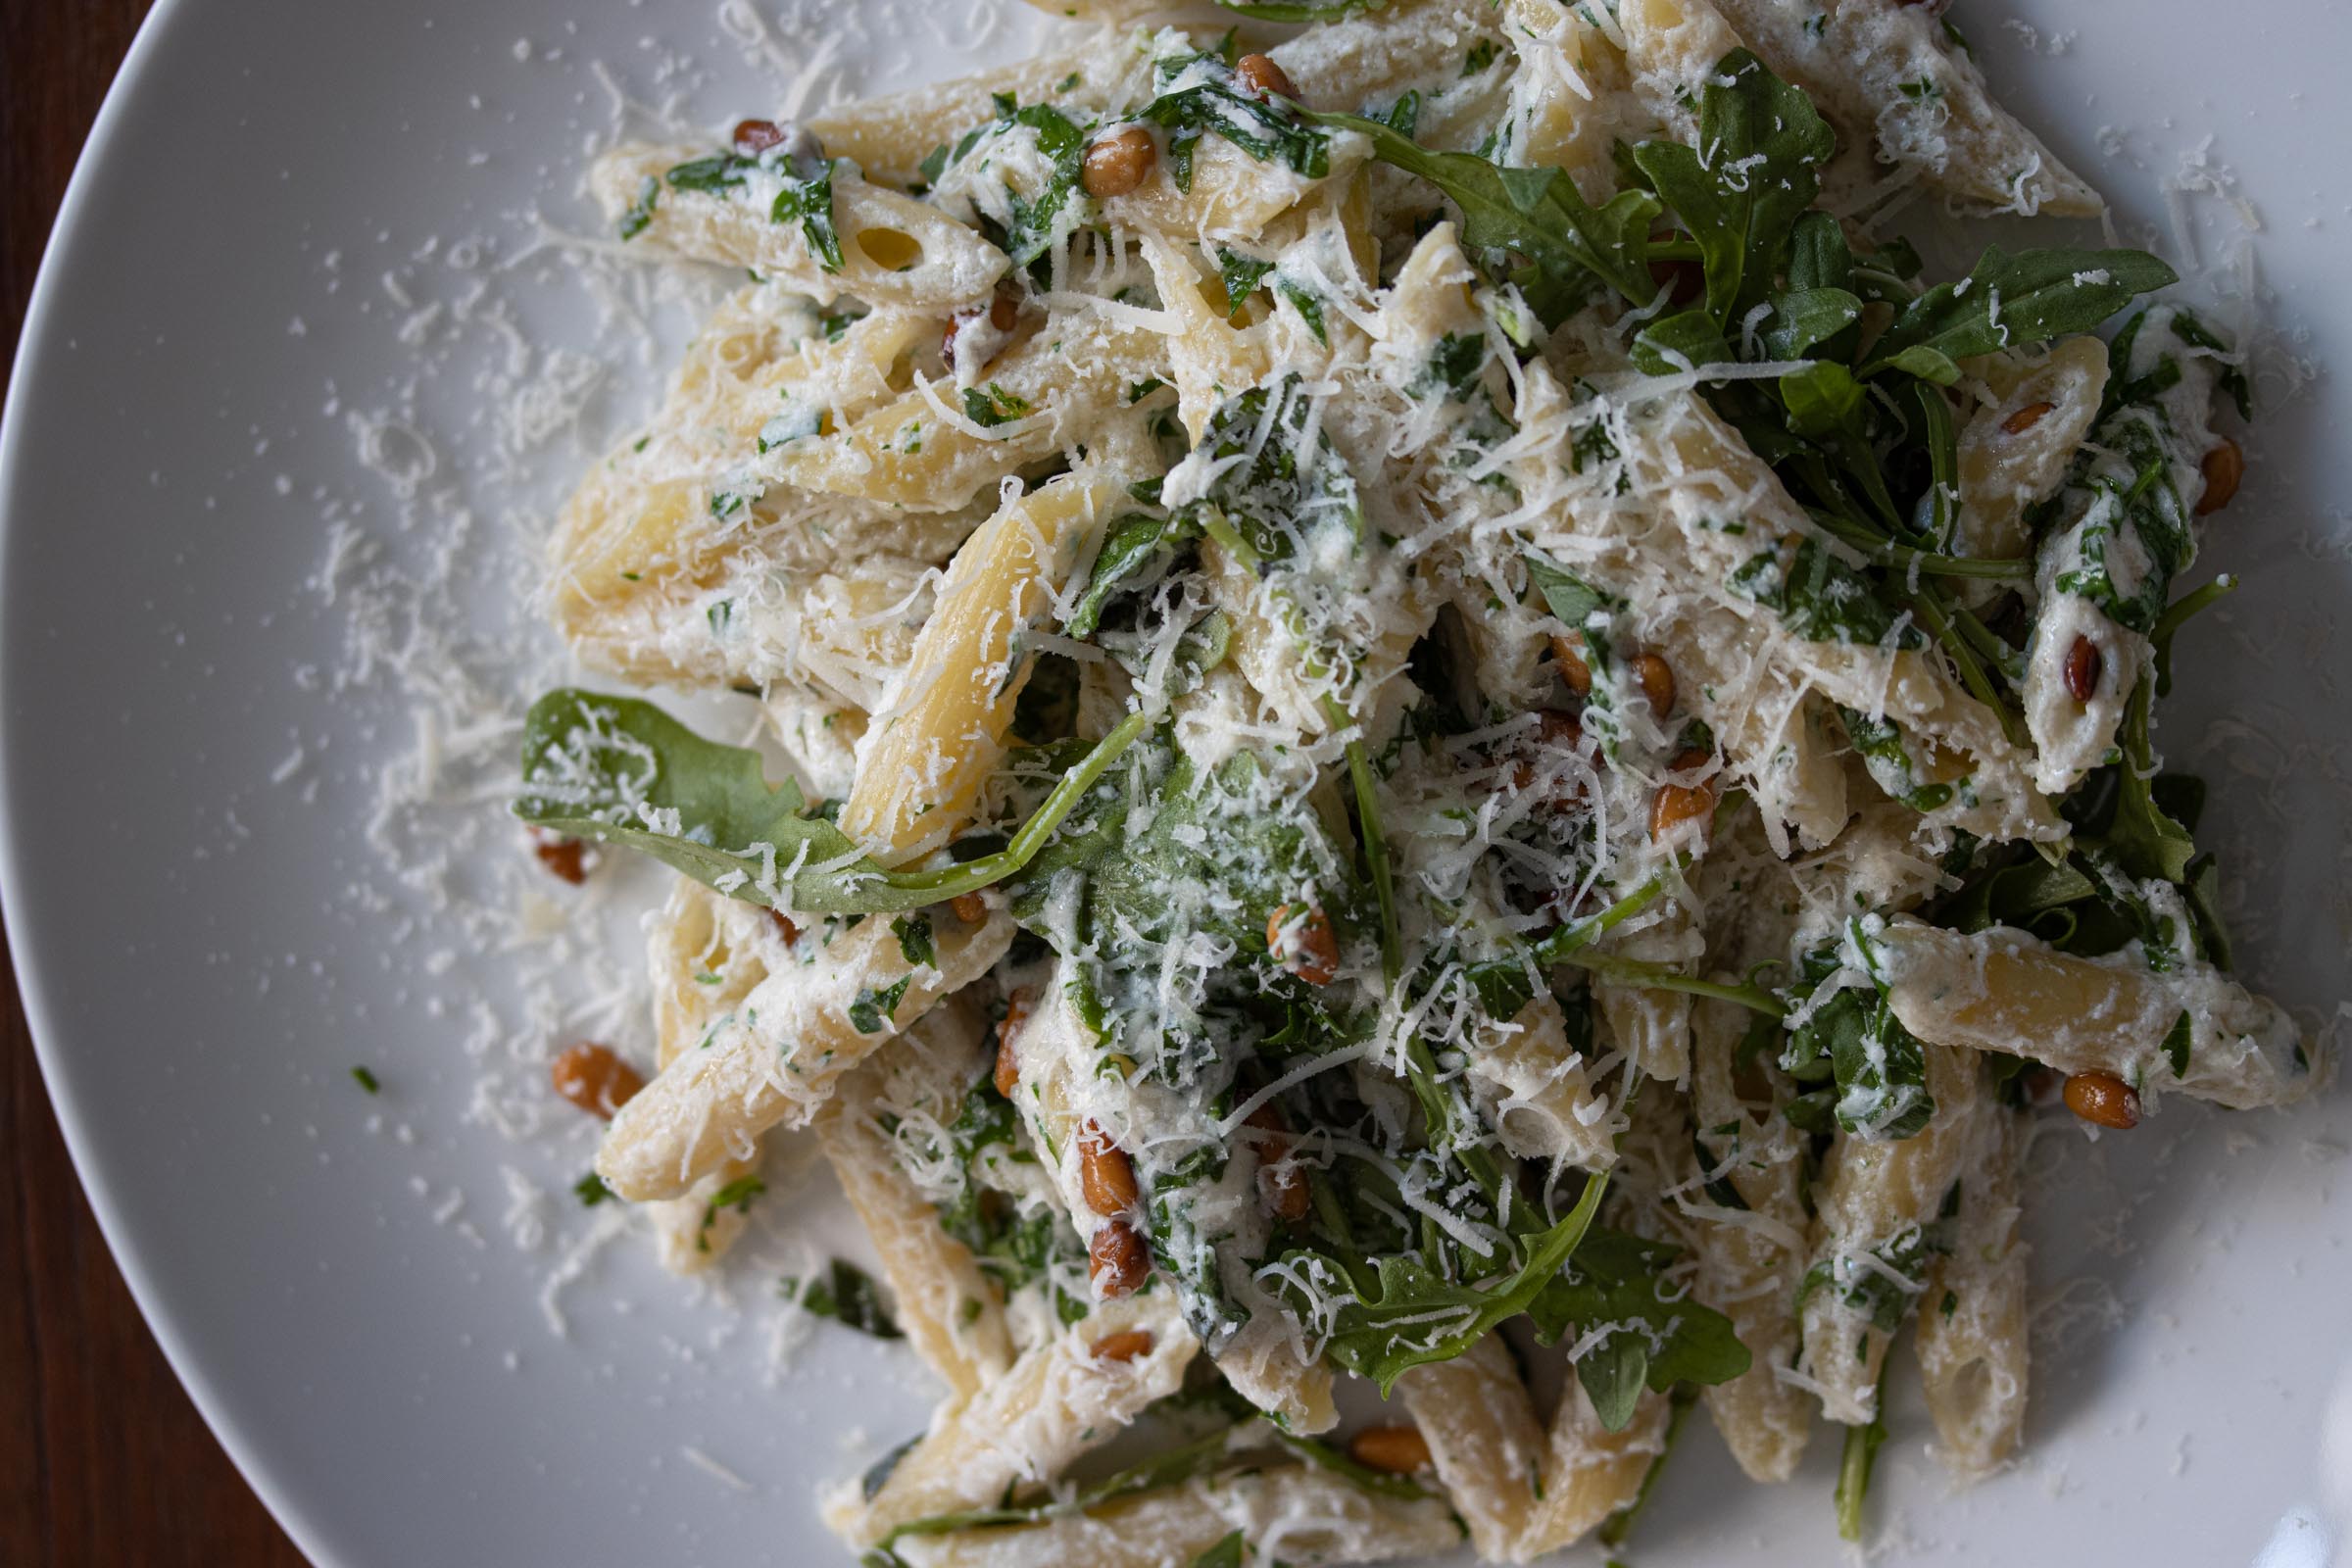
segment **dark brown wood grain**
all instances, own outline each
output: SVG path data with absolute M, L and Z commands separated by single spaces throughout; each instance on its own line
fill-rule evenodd
M 299 1568 L 303 1559 L 240 1479 L 181 1390 L 122 1282 L 69 1160 L 38 1074 L 13 974 L 0 958 L 0 989 L 7 1005 L 5 1048 L 0 1048 L 0 1563 L 15 1568 Z M 11 366 L 42 247 L 82 141 L 148 0 L 0 0 L 0 364 Z

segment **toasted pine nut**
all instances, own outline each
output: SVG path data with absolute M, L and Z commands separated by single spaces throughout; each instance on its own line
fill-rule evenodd
M 2244 469 L 2243 453 L 2234 441 L 2225 438 L 2202 458 L 2200 467 L 2206 486 L 2194 510 L 2199 516 L 2222 510 L 2233 498 L 2242 480 Z
M 797 940 L 799 929 L 795 923 L 782 912 L 770 907 L 765 911 L 784 941 L 789 944 Z
M 949 901 L 951 909 L 957 919 L 967 924 L 979 924 L 985 919 L 987 911 L 986 902 L 978 892 L 971 892 L 958 895 Z
M 957 337 L 964 328 L 979 319 L 983 313 L 979 307 L 973 305 L 952 315 L 943 333 L 941 349 L 942 356 L 953 368 Z M 1009 331 L 1018 318 L 1018 304 L 1010 292 L 1001 289 L 992 299 L 985 313 L 992 326 L 1001 333 Z
M 1125 1213 L 1135 1206 L 1139 1195 L 1132 1162 L 1095 1120 L 1085 1121 L 1078 1140 L 1081 1183 L 1087 1204 L 1095 1213 L 1108 1217 Z
M 2097 691 L 2103 667 L 2103 657 L 2098 646 L 2087 637 L 2078 635 L 2067 654 L 2062 668 L 2064 683 L 2070 696 L 2080 703 L 2088 703 Z
M 1338 976 L 1340 957 L 1336 936 L 1326 913 L 1319 905 L 1307 906 L 1302 913 L 1293 916 L 1295 906 L 1287 904 L 1277 907 L 1269 917 L 1266 930 L 1269 952 L 1292 973 L 1316 986 L 1328 985 Z
M 1581 634 L 1573 632 L 1551 636 L 1550 643 L 1556 669 L 1572 693 L 1581 697 L 1589 694 L 1592 682 L 1591 670 L 1583 656 Z
M 746 119 L 737 123 L 730 138 L 734 151 L 749 156 L 757 156 L 784 142 L 787 138 L 785 130 L 773 122 L 756 119 Z
M 1392 1474 L 1408 1475 L 1424 1469 L 1431 1464 L 1431 1453 L 1426 1441 L 1414 1425 L 1397 1425 L 1369 1428 L 1355 1435 L 1349 1442 L 1348 1450 L 1351 1459 L 1369 1468 Z
M 2014 435 L 2022 434 L 2031 429 L 2054 409 L 2054 405 L 2047 401 L 2036 401 L 2016 411 L 2002 421 L 2001 428 L 2007 433 Z
M 1098 1227 L 1089 1243 L 1089 1276 L 1102 1299 L 1124 1297 L 1139 1289 L 1150 1275 L 1152 1263 L 1149 1248 L 1139 1233 L 1126 1220 L 1113 1219 Z
M 1031 993 L 1024 988 L 1013 991 L 1007 999 L 1005 1014 L 998 1025 L 998 1048 L 994 1070 L 994 1087 L 1006 1099 L 1011 1099 L 1018 1084 L 1018 1061 L 1015 1042 L 1027 1022 L 1032 1006 Z
M 1095 1359 L 1118 1362 L 1128 1362 L 1150 1353 L 1155 1345 L 1153 1333 L 1144 1329 L 1132 1329 L 1112 1333 L 1094 1343 L 1092 1352 Z
M 1260 1199 L 1269 1213 L 1286 1222 L 1303 1218 L 1310 1205 L 1311 1195 L 1305 1173 L 1289 1159 L 1291 1145 L 1284 1119 L 1270 1102 L 1253 1110 L 1244 1123 L 1258 1133 L 1250 1141 L 1255 1147 L 1258 1159 L 1256 1178 Z
M 564 837 L 534 828 L 530 834 L 534 856 L 550 873 L 572 885 L 582 885 L 586 876 L 586 844 L 578 839 Z
M 1235 65 L 1236 75 L 1249 91 L 1261 97 L 1272 95 L 1296 100 L 1298 96 L 1298 89 L 1278 64 L 1263 54 L 1250 54 L 1242 57 Z
M 1087 147 L 1082 164 L 1081 184 L 1087 195 L 1100 199 L 1120 196 L 1136 190 L 1152 172 L 1157 158 L 1156 146 L 1149 131 L 1139 124 L 1129 124 L 1096 139 Z
M 643 1080 L 636 1070 L 606 1046 L 582 1042 L 564 1051 L 551 1065 L 550 1079 L 555 1092 L 579 1108 L 607 1120 L 643 1088 Z
M 1654 717 L 1662 721 L 1672 711 L 1677 694 L 1676 681 L 1671 667 L 1663 658 L 1653 653 L 1643 653 L 1635 661 L 1634 673 Z
M 1663 784 L 1653 797 L 1650 817 L 1650 831 L 1653 841 L 1661 839 L 1684 824 L 1694 820 L 1702 822 L 1713 814 L 1720 780 L 1711 779 L 1697 786 L 1688 786 L 1672 783 Z M 1703 766 L 1709 759 L 1707 753 L 1693 749 L 1679 755 L 1671 765 L 1671 772 L 1683 773 Z
M 2115 1130 L 2131 1130 L 2140 1120 L 2140 1101 L 2136 1092 L 2116 1075 L 2100 1071 L 2074 1074 L 2067 1079 L 2063 1093 L 2064 1102 L 2079 1118 Z

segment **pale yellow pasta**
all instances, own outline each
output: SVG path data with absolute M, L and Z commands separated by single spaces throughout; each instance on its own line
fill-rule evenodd
M 1504 1148 L 1518 1156 L 1570 1164 L 1588 1170 L 1602 1170 L 1616 1162 L 1612 1135 L 1617 1125 L 1607 1094 L 1595 1088 L 1589 1062 L 1570 1045 L 1560 1004 L 1549 994 L 1540 994 L 1505 1024 L 1481 1017 L 1465 1070 Z
M 904 1538 L 891 1548 L 912 1568 L 1185 1568 L 1239 1531 L 1254 1564 L 1280 1562 L 1298 1567 L 1430 1558 L 1458 1546 L 1461 1535 L 1449 1508 L 1436 1496 L 1408 1499 L 1383 1496 L 1311 1464 L 1283 1463 L 1115 1499 L 1089 1510 L 1035 1525 Z
M 1099 309 L 1064 311 L 1017 329 L 1021 335 L 988 369 L 978 389 L 928 380 L 860 416 L 822 441 L 795 443 L 772 454 L 767 469 L 775 481 L 808 491 L 884 503 L 915 512 L 947 512 L 962 507 L 1026 465 L 1060 455 L 1080 444 L 1105 412 L 1118 408 L 1135 383 L 1160 372 L 1164 359 L 1158 334 L 1126 326 Z M 983 398 L 993 425 L 973 419 L 962 390 Z
M 1031 664 L 1025 638 L 1043 622 L 1079 551 L 1108 520 L 1124 496 L 1120 484 L 1100 475 L 1074 473 L 1010 502 L 960 549 L 914 644 L 888 707 L 875 713 L 855 785 L 840 814 L 840 826 L 885 865 L 901 865 L 941 846 L 970 822 L 981 782 L 996 769 Z
M 906 186 L 924 179 L 922 162 L 940 146 L 953 147 L 965 133 L 994 120 L 994 95 L 1008 92 L 1022 104 L 1045 102 L 1096 110 L 1125 101 L 1139 90 L 1138 71 L 1150 58 L 1134 34 L 1108 34 L 1091 41 L 1088 47 L 1044 54 L 1004 67 L 833 108 L 806 122 L 828 155 L 855 160 L 868 177 Z M 1095 6 L 1076 8 L 1078 17 L 1117 22 L 1160 8 L 1128 0 L 1099 0 Z
M 1605 1429 L 1581 1384 L 1570 1374 L 1549 1433 L 1542 1476 L 1542 1494 L 1521 1547 L 1524 1562 L 1580 1542 L 1617 1511 L 1633 1503 L 1651 1465 L 1664 1453 L 1671 1404 L 1666 1396 L 1645 1392 L 1640 1395 L 1632 1417 L 1620 1432 Z
M 1399 1377 L 1396 1387 L 1431 1453 L 1434 1465 L 1482 1560 L 1526 1561 L 1521 1549 L 1537 1506 L 1535 1487 L 1546 1455 L 1547 1439 L 1512 1355 L 1497 1336 L 1490 1335 L 1453 1360 L 1411 1368 Z
M 1633 84 L 1658 121 L 1678 139 L 1695 141 L 1695 109 L 1720 59 L 1742 42 L 1719 10 L 1707 0 L 1622 0 L 1614 9 Z
M 895 1320 L 916 1351 L 947 1385 L 952 1400 L 971 1399 L 1011 1367 L 1015 1353 L 1000 1294 L 980 1269 L 967 1247 L 945 1231 L 936 1207 L 903 1168 L 892 1141 L 881 1131 L 878 1064 L 870 1064 L 846 1078 L 840 1091 L 817 1112 L 813 1125 L 825 1155 L 878 1251 L 894 1298 Z M 904 1069 L 931 1079 L 925 1099 L 950 1119 L 968 1079 L 979 1029 L 966 1010 L 952 1002 L 909 1030 L 906 1049 L 892 1053 Z
M 1891 0 L 1844 0 L 1823 7 L 1804 0 L 1714 0 L 1724 15 L 1777 74 L 1803 87 L 1849 143 L 1876 142 L 1881 159 L 1962 206 L 2033 216 L 2092 217 L 2105 207 L 2095 191 L 2064 166 L 2030 130 L 1992 101 L 1981 72 L 1966 49 L 1951 47 L 1935 8 Z
M 1808 1291 L 1801 1308 L 1802 1355 L 1797 1367 L 1829 1419 L 1851 1425 L 1870 1421 L 1877 1408 L 1877 1384 L 1892 1333 L 1878 1322 L 1878 1301 L 1891 1298 L 1907 1310 L 1922 1289 L 1934 1227 L 1958 1181 L 1978 1167 L 1992 1113 L 1978 1054 L 1930 1043 L 1925 1048 L 1926 1085 L 1936 1105 L 1926 1129 L 1904 1140 L 1871 1140 L 1840 1130 L 1835 1137 L 1815 1189 L 1816 1216 Z
M 668 171 L 709 154 L 708 148 L 681 146 L 626 146 L 601 157 L 591 169 L 589 186 L 609 217 L 616 220 L 654 191 L 646 224 L 627 244 L 652 253 L 744 268 L 824 302 L 848 296 L 873 303 L 947 308 L 983 298 L 1009 265 L 1003 252 L 936 207 L 872 183 L 837 164 L 832 177 L 832 216 L 843 266 L 829 272 L 797 220 L 772 221 L 769 211 L 780 176 L 754 171 L 739 190 L 721 193 L 678 189 L 665 182 Z
M 1692 1294 L 1727 1316 L 1752 1360 L 1746 1373 L 1703 1391 L 1708 1411 L 1741 1470 L 1758 1482 L 1783 1482 L 1793 1474 L 1810 1435 L 1810 1404 L 1804 1393 L 1779 1376 L 1793 1361 L 1800 1335 L 1793 1302 L 1807 1263 L 1803 1148 L 1773 1096 L 1775 1070 L 1764 1061 L 1743 1069 L 1768 1094 L 1758 1102 L 1742 1094 L 1736 1057 L 1749 1015 L 1731 1004 L 1709 1000 L 1694 1007 L 1691 1105 L 1697 1155 L 1709 1162 L 1701 1177 L 1728 1184 L 1743 1205 L 1734 1210 L 1715 1203 L 1704 1191 L 1682 1196 L 1680 1232 L 1698 1263 Z
M 1592 986 L 1592 995 L 1605 1028 L 1643 1078 L 1679 1085 L 1689 1076 L 1690 1055 L 1690 998 L 1682 992 L 1600 983 Z M 1696 958 L 1702 943 L 1690 926 L 1689 910 L 1677 902 L 1660 921 L 1607 945 L 1609 956 L 1670 966 Z
M 909 962 L 889 915 L 868 915 L 840 932 L 808 931 L 792 955 L 713 1027 L 709 1042 L 676 1058 L 615 1115 L 597 1155 L 597 1170 L 615 1194 L 632 1201 L 678 1196 L 727 1160 L 747 1157 L 757 1136 L 776 1125 L 805 1125 L 842 1075 L 936 1003 L 988 971 L 1009 947 L 1014 930 L 1008 914 L 996 906 L 975 925 L 943 918 L 935 922 L 936 965 Z M 885 1017 L 882 1003 L 887 995 L 894 1002 Z
M 843 1500 L 829 1511 L 828 1525 L 855 1544 L 865 1546 L 907 1521 L 996 1504 L 1009 1487 L 1047 1483 L 1082 1454 L 1107 1442 L 1153 1402 L 1175 1392 L 1199 1347 L 1168 1291 L 1160 1291 L 1099 1303 L 1057 1337 L 1025 1352 L 1008 1370 L 950 1406 L 929 1432 L 898 1462 L 877 1494 L 860 1504 Z M 1147 1347 L 1124 1355 L 1099 1353 L 1096 1347 L 1115 1336 L 1144 1335 Z
M 1963 1176 L 1950 1250 L 1931 1266 L 1914 1338 L 1929 1408 L 1937 1431 L 1940 1457 L 1952 1469 L 1969 1477 L 1985 1473 L 2013 1455 L 2021 1440 L 2026 1410 L 2029 1359 L 2027 1248 L 2020 1236 L 2019 1166 L 2024 1139 L 2018 1114 L 1995 1111 L 1983 1161 Z
M 1506 0 L 1505 10 L 1522 66 L 1512 80 L 1511 101 L 1506 113 L 1516 161 L 1531 167 L 1566 169 L 1589 200 L 1605 200 L 1617 185 L 1611 146 L 1619 140 L 1639 141 L 1643 132 L 1627 124 L 1629 118 L 1648 116 L 1635 105 L 1627 57 L 1579 7 L 1559 0 Z
M 2201 960 L 2177 957 L 2159 974 L 2129 950 L 2106 957 L 2082 958 L 2059 953 L 2027 934 L 1996 926 L 1971 936 L 1896 918 L 1879 939 L 1890 1003 L 1903 1026 L 1922 1039 L 1973 1050 L 2027 1054 L 2067 1074 L 2100 1070 L 2120 1077 L 2150 1102 L 2167 1090 L 2239 1109 L 2286 1103 L 2308 1094 L 2316 1083 L 2300 1029 L 2289 1014 Z M 2176 1072 L 2167 1046 L 2183 1014 L 2189 1021 L 2183 1070 Z
M 2093 335 L 2063 338 L 2042 355 L 2011 354 L 1987 357 L 1970 367 L 1982 388 L 1980 404 L 1958 434 L 1960 503 L 1953 551 L 1961 555 L 2006 559 L 2026 557 L 2032 545 L 2024 513 L 2058 486 L 2095 420 L 2109 374 L 2106 345 Z

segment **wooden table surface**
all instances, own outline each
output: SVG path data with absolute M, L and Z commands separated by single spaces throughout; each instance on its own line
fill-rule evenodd
M 6 1042 L 0 1053 L 0 1563 L 13 1568 L 299 1568 L 304 1561 L 228 1461 L 184 1394 L 122 1281 L 71 1165 L 39 1075 L 11 968 L 5 977 Z M 0 0 L 0 362 L 11 366 L 40 253 L 83 138 L 149 0 Z

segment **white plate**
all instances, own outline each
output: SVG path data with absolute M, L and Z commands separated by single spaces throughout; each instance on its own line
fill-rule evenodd
M 80 1171 L 134 1291 L 203 1410 L 278 1517 L 321 1564 L 832 1561 L 809 1492 L 919 1426 L 929 1396 L 909 1354 L 828 1328 L 770 1381 L 771 1279 L 792 1246 L 734 1275 L 741 1314 L 660 1277 L 638 1237 L 580 1258 L 556 1338 L 542 1297 L 598 1220 L 564 1191 L 588 1163 L 588 1127 L 501 1133 L 501 1110 L 544 1104 L 543 1053 L 582 1033 L 643 1038 L 640 1018 L 532 1009 L 562 952 L 511 943 L 528 896 L 564 894 L 532 869 L 496 805 L 513 732 L 464 727 L 460 670 L 503 701 L 559 672 L 552 638 L 520 608 L 525 533 L 601 445 L 645 410 L 669 361 L 603 320 L 622 305 L 536 241 L 534 211 L 587 232 L 575 173 L 610 122 L 606 82 L 708 123 L 777 106 L 777 69 L 813 66 L 812 90 L 871 89 L 1013 54 L 1045 24 L 1017 8 L 940 25 L 923 0 L 765 6 L 767 43 L 743 42 L 750 6 L 165 0 L 139 40 L 74 181 L 26 331 L 5 427 L 5 888 L 18 963 L 48 1079 Z M 1902 1400 L 1877 1498 L 1889 1560 L 2250 1562 L 2288 1518 L 2279 1564 L 2326 1561 L 2324 1509 L 2352 1507 L 2345 1359 L 2352 1322 L 2352 1169 L 2334 1102 L 2283 1117 L 2221 1118 L 2185 1105 L 2094 1150 L 2061 1127 L 2038 1157 L 2052 1174 L 2034 1222 L 2039 1323 L 2032 1457 L 1974 1493 L 1950 1497 Z M 2262 310 L 2317 367 L 2352 356 L 2344 234 L 2352 222 L 2352 8 L 2312 0 L 2219 8 L 2193 0 L 2017 0 L 2033 29 L 1964 6 L 1960 16 L 2006 98 L 2116 197 L 2124 229 L 2169 222 L 2160 184 L 2205 137 L 2230 194 L 2178 197 L 2211 260 L 2258 214 Z M 2214 773 L 2239 925 L 2258 973 L 2316 1015 L 2347 991 L 2346 657 L 2331 625 L 2352 580 L 2346 385 L 2325 374 L 2284 403 L 2275 373 L 2248 489 L 2216 527 L 2210 562 L 2245 574 L 2245 591 L 2184 637 L 2169 752 Z M 1696 1432 L 1635 1541 L 1641 1564 L 1824 1561 L 1834 1442 L 1777 1494 L 1736 1486 L 1716 1439 Z M 626 912 L 653 883 L 634 875 L 605 893 L 618 958 L 581 947 L 569 974 L 633 971 Z M 831 45 L 813 18 L 856 13 L 868 24 Z M 672 300 L 650 317 L 672 345 L 688 315 Z M 825 1206 L 816 1180 L 770 1218 Z M 417 772 L 421 724 L 440 765 Z M 508 1174 L 548 1197 L 514 1203 Z

